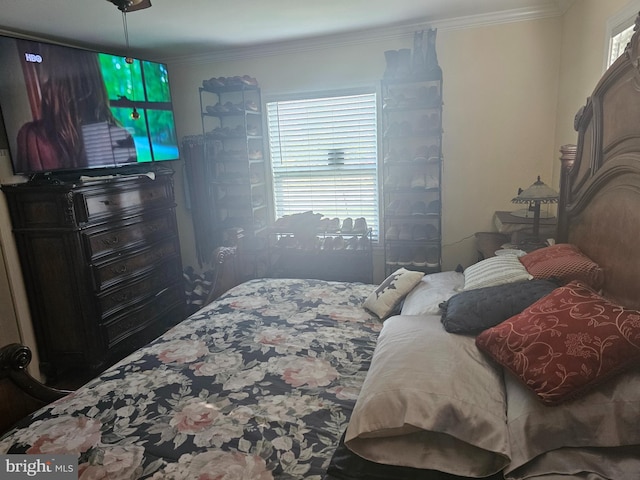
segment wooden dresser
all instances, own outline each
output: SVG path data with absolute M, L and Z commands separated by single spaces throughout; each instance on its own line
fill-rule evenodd
M 173 180 L 171 171 L 151 177 L 143 175 L 106 178 L 83 181 L 48 181 L 2 186 L 9 208 L 29 301 L 42 370 L 51 382 L 62 370 L 84 368 L 97 372 L 156 337 L 184 318 L 185 300 L 179 242 L 176 225 Z

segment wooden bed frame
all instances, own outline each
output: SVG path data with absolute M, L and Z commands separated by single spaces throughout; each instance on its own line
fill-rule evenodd
M 604 283 L 602 294 L 629 308 L 640 309 L 640 254 L 638 238 L 640 234 L 640 41 L 638 29 L 640 21 L 638 16 L 634 34 L 624 53 L 607 71 L 598 83 L 592 95 L 576 115 L 574 125 L 578 133 L 578 147 L 568 145 L 561 148 L 561 191 L 558 216 L 558 241 L 575 244 L 604 269 Z
M 0 434 L 4 433 L 17 421 L 41 407 L 70 393 L 69 391 L 56 389 L 44 385 L 29 374 L 27 368 L 32 358 L 32 353 L 28 347 L 15 343 L 4 346 L 0 350 Z

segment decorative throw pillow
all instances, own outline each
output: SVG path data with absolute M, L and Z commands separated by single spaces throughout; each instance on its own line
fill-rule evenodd
M 520 313 L 526 308 L 558 287 L 557 283 L 547 280 L 534 280 L 524 281 L 464 291 L 454 295 L 447 301 L 440 305 L 442 313 L 441 320 L 446 331 L 461 334 L 477 334 L 486 329 L 496 325 Z
M 415 288 L 407 295 L 402 304 L 401 315 L 440 315 L 440 304 L 448 299 L 457 292 L 461 291 L 464 284 L 464 274 L 453 271 L 446 271 L 425 275 Z
M 486 330 L 476 337 L 476 345 L 496 361 L 514 374 L 547 405 L 554 405 L 577 396 L 640 361 L 640 312 L 622 307 L 604 298 L 582 282 L 571 282 L 539 300 L 519 314 L 494 327 Z
M 557 278 L 563 285 L 574 280 L 582 281 L 598 290 L 602 284 L 603 278 L 603 272 L 600 266 L 579 250 L 574 244 L 558 244 L 539 249 L 520 257 L 520 261 L 534 278 L 543 279 Z
M 488 258 L 470 266 L 464 271 L 465 281 L 464 290 L 493 286 L 525 280 L 529 280 L 533 278 L 519 260 L 516 255 L 502 255 Z
M 409 270 L 400 268 L 386 278 L 366 299 L 363 306 L 383 320 L 393 314 L 396 308 L 407 294 L 420 282 L 424 275 L 423 272 Z

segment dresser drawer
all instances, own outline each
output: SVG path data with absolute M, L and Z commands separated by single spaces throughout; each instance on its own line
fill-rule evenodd
M 162 215 L 153 217 L 136 217 L 129 223 L 115 227 L 107 225 L 98 230 L 86 231 L 83 235 L 83 239 L 87 247 L 87 253 L 89 261 L 93 261 L 107 255 L 140 245 L 145 245 L 172 235 L 175 229 L 174 215 L 172 211 L 165 211 Z
M 142 181 L 143 183 L 132 182 L 131 184 L 125 184 L 109 189 L 88 189 L 77 192 L 74 198 L 78 220 L 82 223 L 89 223 L 113 216 L 119 216 L 127 212 L 133 212 L 144 209 L 158 208 L 173 203 L 173 193 L 171 183 L 164 179 Z
M 181 265 L 177 258 L 166 262 L 165 262 L 150 272 L 132 281 L 128 281 L 107 291 L 101 292 L 98 296 L 98 303 L 101 313 L 101 318 L 105 319 L 142 301 L 157 294 L 158 292 L 175 283 L 177 279 L 181 278 Z
M 154 324 L 162 319 L 163 315 L 172 308 L 184 304 L 184 293 L 182 284 L 175 284 L 160 292 L 155 296 L 137 305 L 135 309 L 131 310 L 104 323 L 102 326 L 104 334 L 108 347 L 111 348 L 118 343 L 130 336 L 148 328 L 153 328 Z M 168 319 L 167 325 L 176 323 L 183 318 L 176 318 L 174 319 Z
M 150 271 L 154 269 L 162 263 L 175 258 L 179 258 L 180 252 L 178 238 L 175 236 L 165 240 L 151 245 L 147 248 L 142 249 L 101 264 L 93 264 L 94 285 L 97 291 L 101 291 L 109 287 Z

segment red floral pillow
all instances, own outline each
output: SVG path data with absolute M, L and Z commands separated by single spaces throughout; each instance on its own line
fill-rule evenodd
M 517 315 L 496 326 L 484 331 L 476 337 L 476 345 L 500 364 L 512 372 L 547 405 L 554 405 L 575 397 L 640 361 L 640 311 L 627 309 L 605 299 L 583 283 L 572 282 L 565 286 L 558 288 Z
M 579 250 L 574 244 L 557 244 L 539 249 L 520 257 L 520 261 L 534 278 L 541 279 L 549 279 L 554 278 L 565 284 L 575 280 L 584 282 L 596 289 L 601 287 L 603 279 L 603 272 L 600 266 Z

